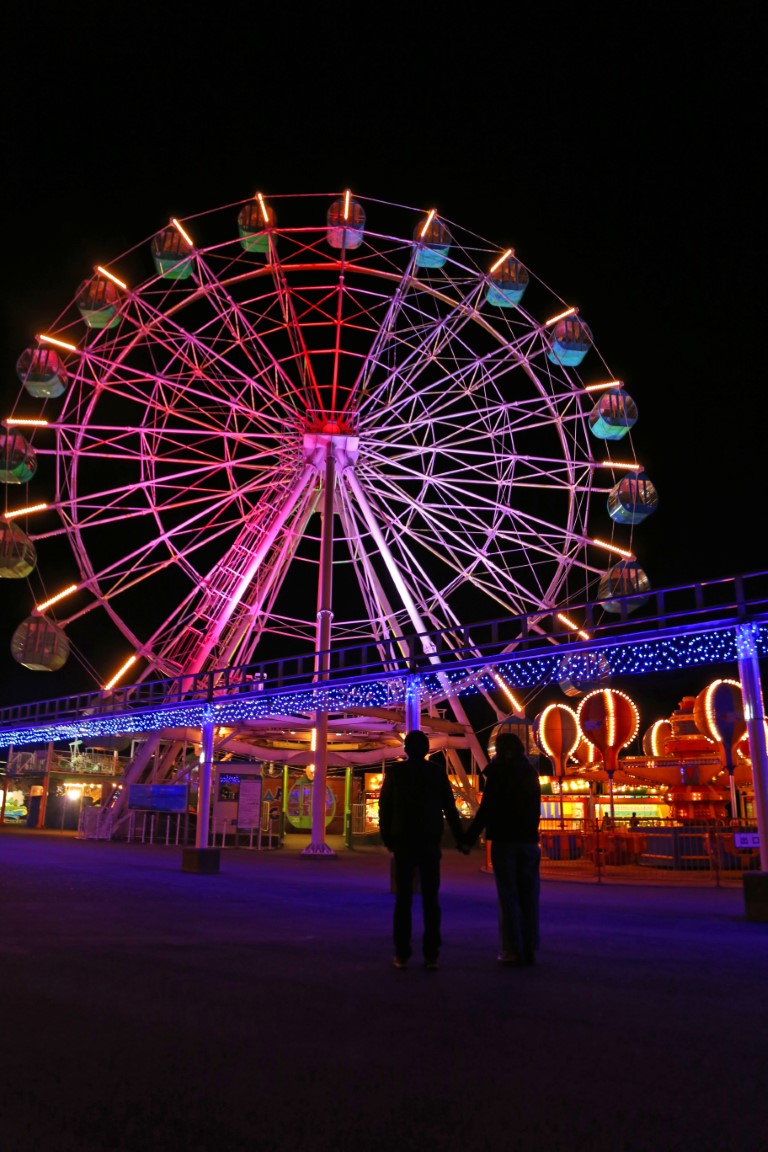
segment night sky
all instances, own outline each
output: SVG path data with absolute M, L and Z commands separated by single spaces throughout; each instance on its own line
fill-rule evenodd
M 549 5 L 536 17 L 514 5 L 491 17 L 488 5 L 468 6 L 463 17 L 446 17 L 446 5 L 321 5 L 312 10 L 228 4 L 226 19 L 186 6 L 125 4 L 51 6 L 12 0 L 4 17 L 5 290 L 2 303 L 3 400 L 10 407 L 20 388 L 14 367 L 21 350 L 60 313 L 95 263 L 107 263 L 169 221 L 254 194 L 342 191 L 438 211 L 518 254 L 556 293 L 580 307 L 601 354 L 638 404 L 635 448 L 660 494 L 659 512 L 643 527 L 641 561 L 655 588 L 768 569 L 765 553 L 764 216 L 758 166 L 765 136 L 759 112 L 764 94 L 760 6 L 684 5 L 662 17 L 617 5 L 596 15 L 580 4 L 566 15 Z M 7 651 L 12 632 L 29 609 L 25 581 L 3 581 L 0 690 L 7 701 L 65 694 L 79 668 L 42 678 L 15 665 Z M 678 683 L 667 687 L 667 715 L 679 699 Z M 695 695 L 709 680 L 701 669 L 688 686 Z

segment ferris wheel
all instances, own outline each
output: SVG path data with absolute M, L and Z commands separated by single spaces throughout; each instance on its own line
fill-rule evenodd
M 14 657 L 29 668 L 59 668 L 73 643 L 84 651 L 99 636 L 101 685 L 133 661 L 132 678 L 156 677 L 356 643 L 380 645 L 442 629 L 446 659 L 454 629 L 502 616 L 526 614 L 645 590 L 649 584 L 634 555 L 632 533 L 658 499 L 632 449 L 633 401 L 601 359 L 586 321 L 536 277 L 513 250 L 486 240 L 432 210 L 414 209 L 343 193 L 253 198 L 169 223 L 129 252 L 90 271 L 59 318 L 24 350 L 17 364 L 22 390 L 0 438 L 0 475 L 7 485 L 0 562 L 4 575 L 28 577 L 33 604 L 11 640 Z M 52 554 L 58 556 L 55 586 L 45 568 Z

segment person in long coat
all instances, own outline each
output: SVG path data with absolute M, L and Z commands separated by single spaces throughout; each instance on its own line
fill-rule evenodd
M 379 826 L 383 843 L 394 856 L 395 903 L 393 917 L 394 967 L 405 970 L 412 953 L 412 906 L 415 881 L 419 882 L 423 915 L 422 949 L 425 966 L 429 969 L 437 968 L 441 942 L 441 912 L 439 900 L 441 843 L 446 819 L 459 849 L 465 852 L 461 820 L 444 765 L 427 759 L 429 739 L 421 730 L 413 730 L 405 736 L 404 747 L 408 759 L 391 764 L 385 773 L 379 799 Z
M 465 832 L 465 841 L 471 847 L 484 829 L 491 844 L 490 853 L 497 893 L 500 944 L 499 963 L 518 966 L 534 964 L 539 941 L 539 910 L 540 864 L 539 828 L 541 807 L 541 793 L 538 773 L 526 755 L 522 742 L 514 732 L 500 732 L 496 740 L 496 753 L 486 770 L 486 782 L 478 810 Z

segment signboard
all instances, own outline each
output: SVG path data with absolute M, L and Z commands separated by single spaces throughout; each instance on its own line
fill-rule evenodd
M 759 832 L 742 832 L 740 833 L 734 833 L 734 844 L 736 848 L 740 850 L 759 849 Z
M 137 809 L 167 813 L 186 813 L 188 806 L 188 788 L 187 784 L 181 785 L 131 784 L 129 788 L 128 805 L 129 809 Z
M 244 829 L 248 830 L 258 828 L 261 821 L 262 791 L 262 777 L 241 777 L 239 788 L 237 824 L 238 829 Z

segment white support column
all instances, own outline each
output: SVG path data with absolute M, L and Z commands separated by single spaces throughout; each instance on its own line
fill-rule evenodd
M 755 793 L 755 804 L 760 845 L 761 870 L 768 874 L 768 755 L 766 746 L 765 715 L 758 658 L 752 624 L 742 624 L 737 627 L 737 641 L 738 663 L 742 692 L 744 712 L 748 735 Z
M 208 707 L 205 711 L 205 715 L 201 729 L 201 749 L 198 779 L 197 819 L 196 836 L 196 848 L 207 848 L 209 844 L 209 830 L 211 798 L 212 767 L 214 739 L 214 722 L 212 709 Z
M 333 443 L 329 436 L 325 458 L 321 550 L 316 639 L 316 683 L 321 683 L 328 678 L 330 667 L 330 654 L 332 615 L 332 581 L 334 492 L 336 473 Z M 336 853 L 326 844 L 326 804 L 327 770 L 328 717 L 325 708 L 316 711 L 316 754 L 312 793 L 312 819 L 311 842 L 302 852 L 303 856 L 335 857 Z
M 420 714 L 421 706 L 419 677 L 414 675 L 407 676 L 405 695 L 405 721 L 406 733 L 420 728 Z

